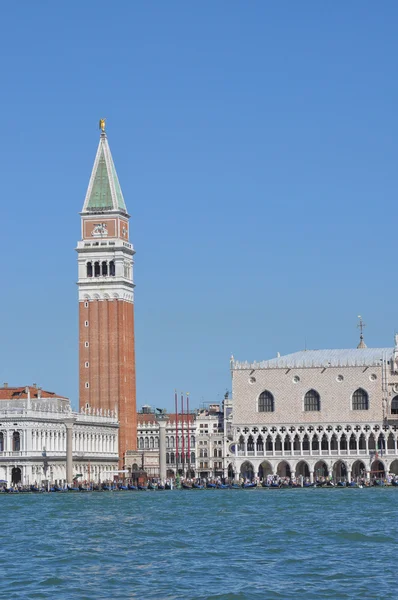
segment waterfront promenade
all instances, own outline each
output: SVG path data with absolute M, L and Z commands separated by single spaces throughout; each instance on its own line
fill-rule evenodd
M 16 498 L 5 495 L 0 500 L 0 513 L 3 535 L 0 598 L 15 599 L 51 598 L 84 600 L 93 598 L 206 599 L 240 600 L 247 599 L 345 599 L 396 598 L 395 552 L 398 524 L 394 516 L 398 503 L 398 496 L 394 488 L 379 488 L 332 491 L 313 489 L 277 492 L 259 491 L 147 493 L 71 494 L 27 495 Z

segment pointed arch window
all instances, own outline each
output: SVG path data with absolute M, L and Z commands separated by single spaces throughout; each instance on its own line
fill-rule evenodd
M 316 390 L 312 389 L 305 394 L 304 401 L 304 411 L 308 412 L 315 411 L 320 411 L 320 396 L 319 394 Z
M 245 440 L 243 435 L 242 434 L 239 438 L 238 443 L 238 451 L 244 451 L 245 449 Z
M 368 394 L 364 389 L 360 388 L 359 388 L 353 393 L 352 400 L 352 409 L 355 410 L 368 410 L 369 406 L 369 399 Z
M 252 435 L 251 434 L 248 438 L 247 443 L 247 450 L 250 451 L 254 451 L 254 440 Z
M 398 395 L 392 399 L 391 406 L 391 414 L 398 414 Z
M 270 392 L 266 390 L 261 393 L 259 397 L 258 404 L 258 412 L 273 412 L 274 410 L 274 398 L 271 392 Z

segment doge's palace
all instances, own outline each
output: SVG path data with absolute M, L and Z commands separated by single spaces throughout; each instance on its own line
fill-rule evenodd
M 260 362 L 248 363 L 231 359 L 233 398 L 233 441 L 230 445 L 232 456 L 229 468 L 236 476 L 264 478 L 271 474 L 286 477 L 303 475 L 312 481 L 319 477 L 332 477 L 349 481 L 353 478 L 385 476 L 388 472 L 398 474 L 398 335 L 392 348 L 367 348 L 362 335 L 358 347 L 353 349 L 311 350 L 301 351 Z

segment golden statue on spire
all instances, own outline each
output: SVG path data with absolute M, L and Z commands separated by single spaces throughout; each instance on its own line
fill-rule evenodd
M 103 118 L 102 117 L 99 121 L 99 126 L 100 130 L 104 133 L 105 132 L 105 128 L 106 120 Z

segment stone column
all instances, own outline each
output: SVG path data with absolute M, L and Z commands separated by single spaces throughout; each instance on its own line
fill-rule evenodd
M 157 420 L 159 427 L 159 472 L 160 480 L 164 482 L 166 479 L 167 472 L 166 471 L 166 427 L 168 420 L 168 416 L 162 413 L 157 416 Z
M 66 479 L 68 484 L 72 484 L 73 480 L 73 425 L 76 419 L 72 417 L 66 420 L 65 419 L 66 435 Z
M 314 472 L 312 471 L 310 471 L 310 483 L 314 483 Z

